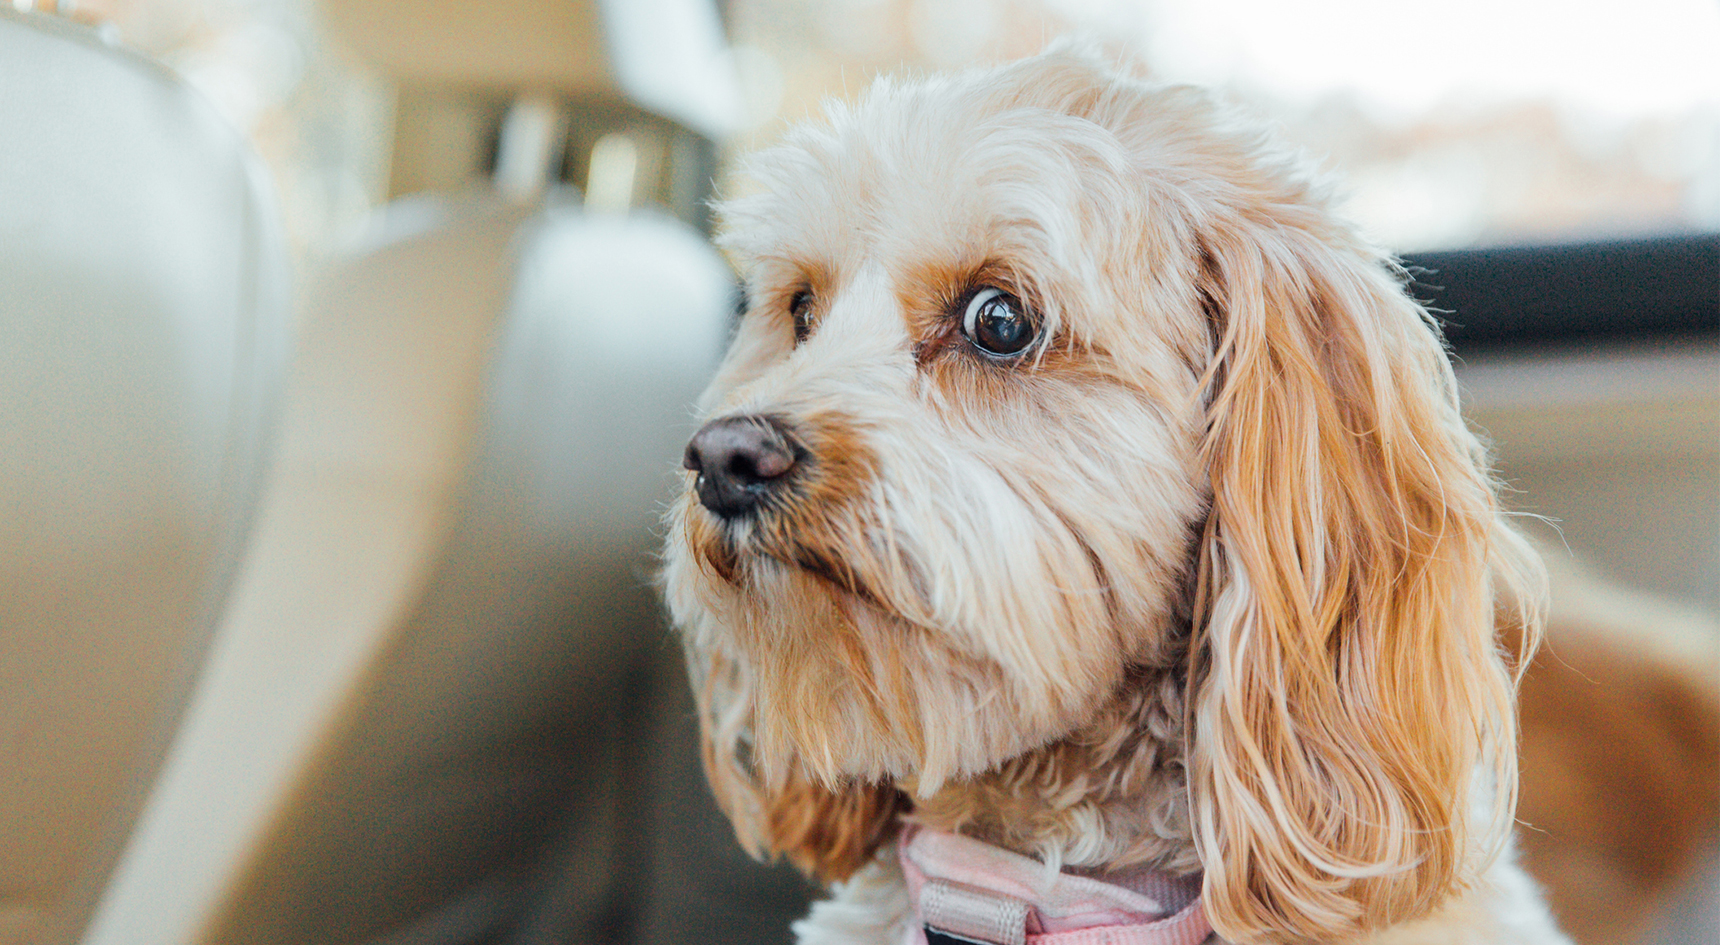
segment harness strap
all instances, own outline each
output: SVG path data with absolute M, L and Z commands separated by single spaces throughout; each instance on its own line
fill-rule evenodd
M 922 828 L 908 828 L 897 851 L 908 882 L 910 898 L 921 924 L 908 941 L 913 945 L 1201 945 L 1212 933 L 1198 891 L 1200 878 L 1137 870 L 1101 877 L 1048 871 L 1042 863 L 973 839 Z

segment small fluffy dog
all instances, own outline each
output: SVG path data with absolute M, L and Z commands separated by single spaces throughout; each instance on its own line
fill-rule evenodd
M 1501 653 L 1497 627 L 1536 638 L 1544 580 L 1537 558 L 1502 517 L 1484 448 L 1463 422 L 1441 337 L 1393 262 L 1332 213 L 1327 189 L 1300 157 L 1200 92 L 1121 77 L 1087 54 L 1065 48 L 1000 68 L 914 82 L 887 81 L 751 162 L 760 191 L 723 205 L 723 243 L 745 267 L 749 306 L 687 450 L 688 486 L 671 512 L 664 589 L 690 655 L 712 788 L 752 851 L 785 855 L 835 888 L 796 929 L 802 942 L 1195 943 L 1215 934 L 1230 942 L 1565 942 L 1509 850 L 1515 795 L 1514 663 Z

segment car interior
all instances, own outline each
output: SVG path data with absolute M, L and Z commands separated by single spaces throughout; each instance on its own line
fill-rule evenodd
M 326 1 L 327 28 L 394 84 L 387 201 L 343 249 L 310 267 L 294 254 L 271 177 L 247 140 L 173 70 L 51 4 L 0 4 L 0 716 L 0 942 L 49 945 L 449 945 L 782 942 L 816 890 L 790 868 L 747 860 L 706 793 L 681 655 L 653 589 L 659 522 L 704 383 L 720 357 L 738 305 L 735 275 L 710 241 L 712 177 L 739 119 L 723 9 L 702 0 Z M 1720 565 L 1720 233 L 1696 232 L 1411 254 L 1405 265 L 1444 324 L 1473 421 L 1491 434 L 1522 511 L 1559 522 L 1538 534 L 1626 586 L 1619 623 L 1655 617 L 1678 653 L 1713 674 Z M 1715 796 L 1641 810 L 1632 837 L 1603 836 L 1580 852 L 1528 842 L 1548 867 L 1555 904 L 1601 941 L 1712 942 L 1720 893 Z M 1524 822 L 1556 823 L 1569 798 L 1526 773 Z M 1711 773 L 1715 733 L 1699 721 L 1666 750 Z M 1590 902 L 1604 882 L 1633 882 L 1651 906 L 1626 914 Z M 1715 712 L 1697 696 L 1689 719 Z

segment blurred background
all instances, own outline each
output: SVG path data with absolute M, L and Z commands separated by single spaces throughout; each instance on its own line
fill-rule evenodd
M 793 874 L 745 862 L 703 794 L 679 659 L 647 588 L 656 517 L 691 420 L 686 408 L 719 354 L 733 306 L 733 278 L 708 243 L 711 195 L 742 191 L 736 160 L 882 74 L 957 68 L 1027 56 L 1058 36 L 1080 34 L 1153 77 L 1211 85 L 1269 120 L 1345 180 L 1345 213 L 1416 267 L 1426 296 L 1447 309 L 1470 416 L 1493 437 L 1516 506 L 1559 565 L 1562 617 L 1580 629 L 1531 688 L 1525 799 L 1529 858 L 1583 943 L 1714 941 L 1715 620 L 1720 584 L 1720 5 L 1710 0 L 1456 0 L 1436 5 L 1353 0 L 557 0 L 0 0 L 16 43 L 0 50 L 0 234 L 13 253 L 8 314 L 14 350 L 56 359 L 65 293 L 43 282 L 44 315 L 23 308 L 25 268 L 81 284 L 116 281 L 116 265 L 68 223 L 65 257 L 26 267 L 48 241 L 30 220 L 67 219 L 50 187 L 138 194 L 136 246 L 182 258 L 163 213 L 195 229 L 185 198 L 155 178 L 189 157 L 128 158 L 128 135 L 161 137 L 169 115 L 196 115 L 196 156 L 240 168 L 229 207 L 244 207 L 253 229 L 209 239 L 239 252 L 231 375 L 199 386 L 173 379 L 199 350 L 165 290 L 156 340 L 64 355 L 63 375 L 16 374 L 15 401 L 107 371 L 130 377 L 159 340 L 161 378 L 121 395 L 230 421 L 187 447 L 187 467 L 235 467 L 187 553 L 145 555 L 198 568 L 180 632 L 109 655 L 106 674 L 80 671 L 99 645 L 66 642 L 158 634 L 165 618 L 69 585 L 38 606 L 48 557 L 92 581 L 91 548 L 119 542 L 98 531 L 74 549 L 11 556 L 6 640 L 6 740 L 22 760 L 3 789 L 0 870 L 0 942 L 782 942 L 810 892 Z M 131 435 L 47 415 L 9 432 L 18 508 L 76 490 L 89 461 L 55 463 L 96 441 L 40 448 L 60 436 Z M 1647 766 L 1665 790 L 1642 793 L 1583 795 L 1608 772 Z M 129 232 L 125 197 L 86 207 L 88 232 Z M 45 513 L 0 538 L 36 550 L 60 520 Z M 189 508 L 177 482 L 151 491 L 174 516 Z M 1648 667 L 1610 689 L 1618 652 Z M 93 130 L 54 151 L 75 111 Z M 210 175 L 170 186 L 206 191 Z M 78 497 L 76 515 L 109 514 Z
M 1712 54 L 1720 40 L 1720 15 L 1709 0 L 1643 0 L 1639 3 L 1452 0 L 1433 10 L 1412 4 L 1330 0 L 1286 5 L 1244 0 L 731 0 L 717 5 L 736 89 L 720 143 L 725 174 L 734 156 L 768 144 L 791 123 L 815 115 L 824 97 L 853 97 L 879 72 L 936 70 L 1005 60 L 1037 52 L 1049 39 L 1072 33 L 1090 37 L 1163 79 L 1215 86 L 1282 124 L 1286 134 L 1341 170 L 1351 193 L 1349 212 L 1396 251 L 1708 230 L 1720 226 L 1720 72 Z M 79 18 L 102 22 L 125 42 L 170 64 L 252 139 L 276 178 L 296 247 L 310 253 L 329 252 L 381 201 L 426 186 L 425 172 L 392 163 L 394 127 L 418 88 L 435 84 L 428 48 L 417 63 L 379 61 L 356 48 L 379 23 L 359 20 L 365 3 L 319 5 L 309 0 L 66 0 L 58 5 Z M 515 76 L 494 75 L 491 87 L 461 82 L 468 95 L 511 95 L 503 77 L 530 84 L 532 67 L 518 62 Z

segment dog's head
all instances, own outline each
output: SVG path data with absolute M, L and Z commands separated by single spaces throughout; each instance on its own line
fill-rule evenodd
M 1066 50 L 989 71 L 913 83 L 885 82 L 750 163 L 760 191 L 723 205 L 724 244 L 745 267 L 749 303 L 726 361 L 700 407 L 710 421 L 688 447 L 688 487 L 672 510 L 665 585 L 701 694 L 709 776 L 743 840 L 833 877 L 854 869 L 887 834 L 906 790 L 925 797 L 1080 728 L 1137 665 L 1187 667 L 1189 812 L 1214 926 L 1232 938 L 1329 939 L 1424 912 L 1467 878 L 1475 851 L 1509 822 L 1472 823 L 1465 806 L 1477 765 L 1486 759 L 1507 798 L 1514 778 L 1510 672 L 1495 650 L 1492 582 L 1530 580 L 1532 559 L 1500 518 L 1482 448 L 1461 419 L 1439 335 L 1389 262 L 1328 211 L 1326 193 L 1298 158 L 1197 91 L 1124 79 Z

